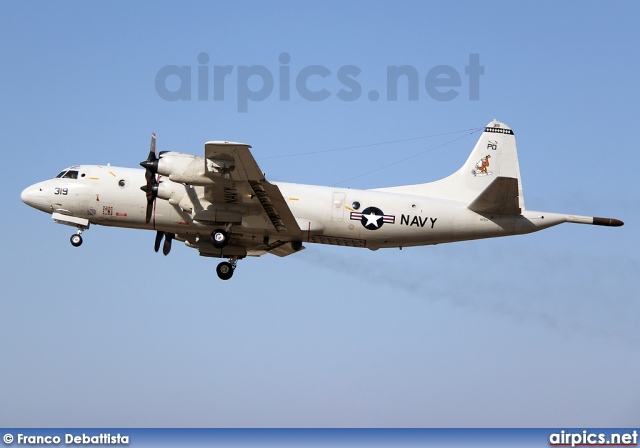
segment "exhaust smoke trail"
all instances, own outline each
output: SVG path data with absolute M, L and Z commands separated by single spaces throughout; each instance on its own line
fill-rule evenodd
M 411 262 L 396 263 L 397 255 L 391 255 L 386 262 L 380 263 L 378 259 L 370 260 L 376 254 L 365 254 L 361 257 L 315 250 L 304 254 L 301 260 L 334 272 L 351 276 L 369 284 L 374 284 L 405 292 L 416 298 L 434 303 L 447 303 L 452 306 L 498 316 L 520 323 L 528 322 L 555 330 L 604 339 L 613 339 L 632 346 L 639 346 L 640 340 L 629 317 L 639 314 L 634 301 L 628 301 L 623 297 L 613 303 L 602 296 L 598 279 L 594 276 L 579 279 L 581 289 L 572 288 L 560 274 L 560 267 L 554 270 L 552 265 L 539 259 L 533 261 L 522 258 L 506 260 L 501 256 L 502 278 L 512 278 L 507 281 L 490 283 L 477 289 L 482 271 L 488 268 L 486 260 L 481 259 L 473 260 L 468 254 L 459 259 L 437 257 L 419 270 Z M 555 273 L 555 277 L 537 275 L 536 270 L 547 270 Z M 568 262 L 566 258 L 559 263 L 566 269 Z M 538 306 L 542 309 L 535 309 L 528 305 Z M 554 282 L 561 282 L 560 289 Z M 430 271 L 429 275 L 425 278 L 425 271 Z M 491 269 L 497 270 L 496 266 L 492 264 Z M 569 295 L 563 290 L 568 288 Z

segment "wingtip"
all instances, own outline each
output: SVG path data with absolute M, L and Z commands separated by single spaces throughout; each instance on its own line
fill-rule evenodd
M 594 217 L 593 220 L 593 224 L 595 225 L 608 226 L 619 227 L 624 225 L 624 222 L 620 220 L 612 218 L 606 218 Z

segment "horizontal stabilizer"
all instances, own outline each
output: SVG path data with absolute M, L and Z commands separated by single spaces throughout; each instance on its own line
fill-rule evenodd
M 490 213 L 504 215 L 520 215 L 521 211 L 518 194 L 519 189 L 518 184 L 518 179 L 510 177 L 496 177 L 468 207 L 468 209 L 478 213 Z

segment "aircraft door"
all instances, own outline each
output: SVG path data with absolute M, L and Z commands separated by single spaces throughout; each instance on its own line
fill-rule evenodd
M 335 192 L 333 196 L 332 207 L 332 221 L 342 221 L 344 213 L 344 202 L 346 194 L 345 193 Z

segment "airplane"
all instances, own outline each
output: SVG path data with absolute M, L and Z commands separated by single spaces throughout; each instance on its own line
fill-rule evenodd
M 266 181 L 250 150 L 250 144 L 213 140 L 205 143 L 204 157 L 172 151 L 156 152 L 156 135 L 152 135 L 149 156 L 140 164 L 144 169 L 97 165 L 78 165 L 64 169 L 54 178 L 27 187 L 20 196 L 27 205 L 52 215 L 53 222 L 78 228 L 69 240 L 76 248 L 83 243 L 82 233 L 92 224 L 156 231 L 154 249 L 168 255 L 174 239 L 198 250 L 201 256 L 228 259 L 219 263 L 215 271 L 221 280 L 231 279 L 239 259 L 270 253 L 282 257 L 301 251 L 305 242 L 372 249 L 400 248 L 531 233 L 566 222 L 607 226 L 622 226 L 623 222 L 617 219 L 531 211 L 525 208 L 514 132 L 505 124 L 495 120 L 487 125 L 464 165 L 452 175 L 434 182 L 365 190 Z

